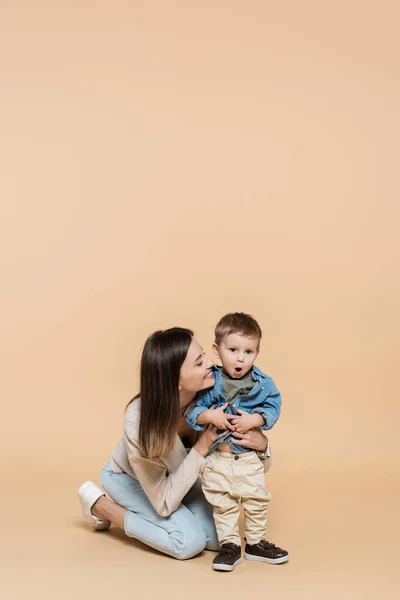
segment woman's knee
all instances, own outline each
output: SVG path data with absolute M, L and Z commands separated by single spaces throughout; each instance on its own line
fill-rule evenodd
M 205 533 L 201 527 L 196 526 L 187 531 L 185 531 L 179 540 L 175 539 L 173 545 L 173 556 L 179 560 L 186 560 L 191 558 L 202 552 L 206 548 L 207 542 Z
M 218 551 L 220 550 L 220 546 L 216 532 L 215 535 L 214 535 L 209 539 L 207 541 L 205 549 L 211 551 Z

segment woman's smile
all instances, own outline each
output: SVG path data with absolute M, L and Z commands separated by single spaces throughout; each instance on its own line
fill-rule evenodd
M 212 369 L 209 369 L 206 374 L 204 378 L 205 379 L 209 379 L 213 378 L 213 376 Z

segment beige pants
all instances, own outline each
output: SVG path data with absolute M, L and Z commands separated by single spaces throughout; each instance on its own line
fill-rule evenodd
M 207 457 L 207 462 L 202 475 L 203 491 L 208 501 L 213 505 L 214 519 L 220 545 L 227 542 L 241 545 L 241 539 L 239 533 L 240 504 L 243 504 L 245 519 L 245 534 L 247 543 L 254 544 L 265 538 L 266 534 L 268 504 L 272 496 L 266 491 L 264 475 L 264 464 L 254 451 L 236 454 L 216 450 Z

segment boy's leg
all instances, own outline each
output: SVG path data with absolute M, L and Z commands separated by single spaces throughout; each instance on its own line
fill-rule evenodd
M 271 495 L 266 489 L 264 474 L 264 464 L 254 452 L 241 457 L 243 473 L 240 490 L 245 517 L 245 534 L 247 544 L 258 544 L 262 539 L 266 539 L 267 519 L 269 503 L 271 499 Z
M 204 494 L 214 509 L 213 514 L 219 542 L 221 546 L 220 551 L 213 561 L 212 568 L 218 571 L 233 571 L 242 561 L 241 540 L 239 532 L 240 498 L 235 492 L 231 464 L 233 456 L 229 453 L 214 452 L 208 458 L 207 463 L 202 475 L 203 487 Z
M 239 531 L 240 503 L 239 499 L 229 495 L 221 493 L 219 496 L 215 495 L 216 503 L 223 502 L 223 506 L 218 505 L 214 505 L 214 509 L 213 514 L 219 542 L 220 545 L 230 543 L 241 546 L 241 539 Z
M 202 488 L 200 479 L 198 479 L 188 493 L 183 499 L 182 502 L 194 515 L 202 527 L 206 536 L 206 550 L 218 551 L 220 547 L 216 530 L 215 523 L 213 516 L 213 507 L 206 499 Z
M 240 502 L 240 497 L 237 496 L 232 486 L 232 478 L 229 467 L 231 457 L 226 457 L 221 453 L 216 451 L 207 458 L 207 463 L 201 477 L 203 486 L 203 491 L 206 498 L 213 507 L 213 512 L 215 524 L 220 545 L 230 543 L 241 546 L 241 540 L 239 532 Z
M 243 477 L 242 488 L 242 500 L 245 516 L 245 526 L 246 544 L 244 557 L 248 560 L 252 560 L 274 564 L 286 563 L 289 558 L 288 552 L 274 545 L 266 540 L 267 518 L 268 509 L 271 496 L 267 491 L 265 486 L 264 471 L 264 466 L 255 453 L 253 456 L 246 457 L 246 462 L 247 476 Z
M 246 542 L 249 544 L 258 544 L 262 539 L 266 539 L 267 519 L 268 507 L 270 499 L 250 497 L 252 498 L 243 498 L 243 503 L 245 518 L 245 532 Z

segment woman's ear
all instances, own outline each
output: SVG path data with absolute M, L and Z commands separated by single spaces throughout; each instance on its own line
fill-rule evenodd
M 218 346 L 215 342 L 212 347 L 214 353 L 219 359 L 220 357 Z

